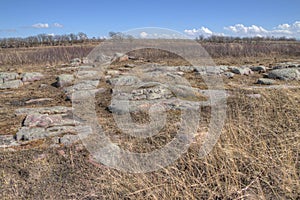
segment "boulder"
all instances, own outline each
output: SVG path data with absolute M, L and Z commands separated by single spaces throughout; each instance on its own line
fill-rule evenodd
M 53 115 L 43 114 L 33 113 L 35 114 L 29 114 L 25 119 L 23 124 L 24 126 L 33 127 L 46 127 L 44 128 L 55 126 L 74 126 L 75 124 L 75 120 L 72 119 L 72 117 L 64 114 L 57 114 Z
M 7 81 L 3 83 L 0 83 L 0 89 L 12 89 L 21 87 L 23 84 L 23 82 L 19 80 L 10 80 L 12 81 Z
M 21 75 L 22 81 L 25 82 L 32 82 L 40 80 L 44 78 L 44 75 L 40 73 L 36 72 L 32 72 L 30 73 L 25 73 Z
M 254 66 L 250 67 L 251 70 L 257 72 L 262 73 L 266 72 L 267 68 L 264 66 Z
M 13 135 L 0 135 L 0 148 L 4 148 L 16 146 L 20 145 L 16 142 L 16 141 Z
M 276 81 L 272 79 L 265 78 L 261 78 L 259 79 L 258 80 L 256 83 L 258 84 L 267 85 L 272 85 L 276 83 Z
M 231 72 L 225 72 L 224 74 L 227 78 L 231 78 L 230 79 L 234 77 L 235 74 Z
M 242 67 L 244 68 L 240 67 L 233 67 L 231 71 L 236 74 L 244 75 L 248 75 L 252 74 L 252 73 L 251 69 L 247 67 Z
M 18 75 L 17 73 L 9 72 L 0 72 L 0 83 L 6 82 L 7 81 L 14 80 L 18 79 Z
M 128 61 L 129 59 L 128 55 L 120 53 L 115 53 L 112 59 L 111 58 L 111 62 L 119 62 Z
M 73 75 L 71 74 L 63 74 L 59 75 L 56 79 L 57 80 L 56 85 L 58 87 L 64 87 L 72 85 L 75 79 Z
M 287 81 L 288 80 L 300 80 L 300 73 L 298 69 L 296 68 L 285 68 L 283 69 L 279 69 L 273 70 L 269 72 L 268 77 L 274 79 L 278 79 Z

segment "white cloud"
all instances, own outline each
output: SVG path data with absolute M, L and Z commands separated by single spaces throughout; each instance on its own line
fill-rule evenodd
M 201 28 L 197 29 L 193 28 L 195 29 L 188 29 L 184 30 L 184 34 L 185 33 L 190 36 L 197 36 L 202 35 L 206 37 L 208 36 L 217 35 L 225 35 L 222 33 L 216 33 L 210 30 L 209 28 L 205 27 L 202 26 Z
M 233 26 L 225 27 L 224 29 L 232 32 L 238 34 L 243 35 L 256 36 L 262 34 L 264 34 L 268 32 L 267 30 L 260 26 L 253 25 L 248 27 L 243 25 L 244 24 L 237 24 Z
M 202 35 L 206 37 L 213 36 L 211 35 L 224 36 L 229 36 L 248 37 L 252 37 L 256 36 L 261 37 L 270 37 L 272 36 L 277 37 L 281 37 L 296 38 L 300 39 L 300 21 L 294 21 L 296 22 L 290 24 L 286 23 L 280 24 L 275 27 L 272 29 L 267 29 L 261 26 L 257 25 L 245 26 L 247 25 L 241 24 L 237 24 L 230 26 L 224 27 L 225 33 L 218 33 L 211 30 L 206 27 L 202 27 L 198 29 L 190 29 L 184 30 L 184 34 L 185 33 L 190 36 L 194 36 L 194 37 Z
M 49 28 L 49 24 L 45 23 L 36 23 L 38 24 L 33 24 L 32 27 L 35 28 Z
M 228 31 L 231 35 L 244 37 L 247 36 L 260 36 L 267 37 L 265 36 L 285 37 L 291 37 L 300 38 L 300 21 L 297 21 L 292 24 L 287 24 L 287 23 L 279 25 L 270 30 L 264 28 L 260 26 L 254 25 L 250 26 L 246 26 L 242 24 L 237 24 L 232 26 L 224 27 L 224 29 Z
M 53 33 L 51 33 L 46 35 L 54 37 L 56 35 Z
M 59 23 L 54 23 L 53 26 L 57 28 L 63 28 L 63 25 Z
M 140 33 L 140 37 L 142 38 L 146 38 L 148 35 L 148 33 L 147 33 L 143 31 L 143 32 Z

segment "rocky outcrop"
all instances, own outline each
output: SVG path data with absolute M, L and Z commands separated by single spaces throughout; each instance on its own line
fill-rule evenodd
M 286 68 L 282 69 L 279 69 L 273 70 L 269 72 L 268 77 L 274 79 L 278 79 L 287 81 L 294 80 L 300 80 L 300 73 L 298 68 Z

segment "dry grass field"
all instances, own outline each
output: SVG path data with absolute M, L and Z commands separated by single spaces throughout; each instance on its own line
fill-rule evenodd
M 110 168 L 95 161 L 80 141 L 71 145 L 52 145 L 52 137 L 22 143 L 18 146 L 9 148 L 0 148 L 0 199 L 193 199 L 292 199 L 296 200 L 300 198 L 300 81 L 275 80 L 278 87 L 274 89 L 267 87 L 256 88 L 256 81 L 264 75 L 256 72 L 248 76 L 236 75 L 231 79 L 221 75 L 228 96 L 225 123 L 218 141 L 210 153 L 204 159 L 198 156 L 202 141 L 203 130 L 210 121 L 211 106 L 201 106 L 201 126 L 198 130 L 199 135 L 184 154 L 172 164 L 157 171 L 144 173 L 130 173 Z M 60 88 L 54 87 L 57 75 L 65 73 L 75 73 L 74 69 L 67 69 L 70 60 L 77 57 L 84 58 L 96 45 L 77 45 L 62 47 L 42 47 L 11 49 L 0 49 L 0 72 L 40 72 L 46 75 L 44 79 L 27 84 L 15 89 L 0 90 L 0 135 L 15 135 L 21 126 L 25 116 L 16 116 L 14 110 L 25 107 L 31 108 L 40 107 L 65 106 L 71 107 L 72 103 L 66 100 L 66 95 Z M 297 42 L 285 43 L 260 44 L 218 44 L 206 43 L 202 45 L 212 57 L 216 65 L 241 66 L 247 65 L 252 66 L 263 65 L 267 67 L 277 66 L 281 62 L 300 62 L 300 44 Z M 105 88 L 105 92 L 96 96 L 97 116 L 110 138 L 114 139 L 122 148 L 137 152 L 148 152 L 161 147 L 174 138 L 178 116 L 177 111 L 168 112 L 168 123 L 157 136 L 142 140 L 127 136 L 118 129 L 111 114 L 107 108 L 111 101 L 111 91 L 114 87 L 103 80 L 98 87 Z M 190 64 L 176 55 L 155 51 L 146 50 L 128 53 L 128 55 L 144 59 L 113 63 L 107 69 L 123 71 L 125 65 L 157 64 L 164 66 L 182 66 Z M 203 80 L 193 72 L 187 72 L 183 75 L 193 87 L 202 89 Z M 149 121 L 148 113 L 131 113 L 136 122 L 143 123 Z M 25 104 L 29 99 L 51 98 L 51 101 L 40 104 Z

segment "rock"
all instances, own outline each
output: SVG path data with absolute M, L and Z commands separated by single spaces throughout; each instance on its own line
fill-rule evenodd
M 82 58 L 82 64 L 89 64 L 89 61 L 87 57 L 83 57 L 85 58 Z
M 111 76 L 115 76 L 120 74 L 120 72 L 116 70 L 108 70 L 106 73 L 106 74 Z
M 0 72 L 0 81 L 1 79 L 0 83 L 2 83 L 12 80 L 16 80 L 18 78 L 18 74 L 17 73 L 9 72 Z
M 17 116 L 20 115 L 27 115 L 36 113 L 43 114 L 63 114 L 67 113 L 72 112 L 73 107 L 56 106 L 52 106 L 54 107 L 47 107 L 29 108 L 20 108 L 15 111 L 15 113 Z
M 44 75 L 40 73 L 36 72 L 31 72 L 33 73 L 25 73 L 21 75 L 23 83 L 24 82 L 32 82 L 40 80 L 44 78 Z
M 249 68 L 253 71 L 255 71 L 261 73 L 262 73 L 266 72 L 267 68 L 264 66 L 253 66 Z
M 54 101 L 53 100 L 52 98 L 41 98 L 37 99 L 31 99 L 26 101 L 25 104 L 41 104 L 46 103 L 50 101 Z
M 0 85 L 0 89 L 12 89 L 21 87 L 23 84 L 23 82 L 19 80 L 14 80 L 10 81 L 7 81 L 1 84 Z
M 128 61 L 129 59 L 128 55 L 120 53 L 115 53 L 112 59 L 111 58 L 111 62 L 119 62 Z
M 256 99 L 260 99 L 261 98 L 261 94 L 247 94 L 246 96 L 250 98 Z
M 248 75 L 252 74 L 252 73 L 251 69 L 246 67 L 245 68 L 237 67 L 233 67 L 231 71 L 236 74 L 244 75 Z
M 25 119 L 23 125 L 29 127 L 43 127 L 45 128 L 53 126 L 64 126 L 75 125 L 75 121 L 69 117 L 65 115 L 60 114 L 52 115 L 35 113 L 33 114 L 29 114 Z
M 73 75 L 71 74 L 63 74 L 59 75 L 56 79 L 57 80 L 56 85 L 58 87 L 64 87 L 72 85 L 75 79 Z
M 77 75 L 76 73 L 76 78 L 83 80 L 96 80 L 100 79 L 99 72 L 97 71 L 78 71 Z
M 26 127 L 22 127 L 16 134 L 16 138 L 18 141 L 23 140 L 23 141 L 27 141 L 31 140 L 44 138 L 49 136 L 49 133 L 44 129 L 46 128 L 36 127 L 32 128 Z
M 235 74 L 231 72 L 225 72 L 224 75 L 229 78 L 230 78 L 230 79 L 234 77 Z
M 13 135 L 0 135 L 0 148 L 4 148 L 16 146 L 20 145 L 16 142 L 16 141 Z
M 284 69 L 279 69 L 273 70 L 269 72 L 268 77 L 274 79 L 278 79 L 287 81 L 288 80 L 300 80 L 300 73 L 298 69 L 296 68 L 286 68 Z
M 86 90 L 92 90 L 97 88 L 99 81 L 97 80 L 85 80 L 72 86 L 67 87 L 63 89 L 64 92 L 68 95 L 69 95 L 75 92 L 75 91 Z
M 136 65 L 132 64 L 127 64 L 123 66 L 126 68 L 132 68 L 136 67 Z
M 79 58 L 75 58 L 71 60 L 70 63 L 72 66 L 79 66 L 81 63 L 81 59 Z
M 257 84 L 268 85 L 272 85 L 276 83 L 277 82 L 272 79 L 264 78 L 260 78 L 259 80 L 258 78 Z
M 71 135 L 67 134 L 67 135 L 62 136 L 64 137 L 59 138 L 59 143 L 64 145 L 66 146 L 70 146 L 75 143 L 79 141 L 80 141 L 80 139 L 78 135 Z
M 188 73 L 193 72 L 194 72 L 195 68 L 192 66 L 179 66 L 178 69 L 180 71 Z
M 60 135 L 68 133 L 76 133 L 76 130 L 74 126 L 66 126 L 62 127 L 58 126 L 59 127 L 52 127 L 45 129 L 47 128 L 39 127 L 23 127 L 20 129 L 19 130 L 16 135 L 16 139 L 19 141 L 21 140 L 25 141 L 29 141 L 34 140 L 46 138 Z

